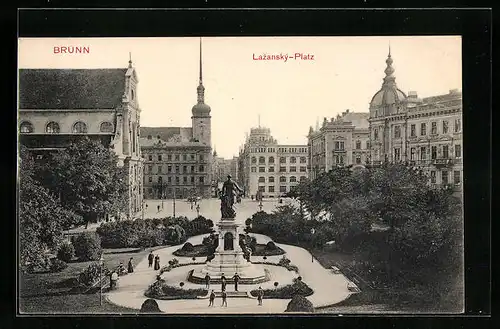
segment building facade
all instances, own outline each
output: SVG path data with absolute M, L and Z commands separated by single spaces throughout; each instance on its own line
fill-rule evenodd
M 241 149 L 238 158 L 238 178 L 244 187 L 246 196 L 255 196 L 260 192 L 264 198 L 273 198 L 283 196 L 301 181 L 307 179 L 308 173 L 308 149 L 307 145 L 280 145 L 272 136 L 269 128 L 261 127 L 251 129 L 250 133 Z
M 328 171 L 337 166 L 356 165 L 368 164 L 370 151 L 369 131 L 369 122 L 368 124 L 369 113 L 357 113 L 347 110 L 329 121 L 325 117 L 321 128 L 314 129 L 310 127 L 308 138 L 309 177 L 313 179 L 323 172 Z
M 434 185 L 452 185 L 460 190 L 463 181 L 462 148 L 462 93 L 457 90 L 452 90 L 447 94 L 419 99 L 416 92 L 409 92 L 408 96 L 397 87 L 394 74 L 393 62 L 390 52 L 386 61 L 385 75 L 382 87 L 373 97 L 370 103 L 370 112 L 369 125 L 371 145 L 370 154 L 372 164 L 377 165 L 384 161 L 408 163 L 419 168 L 429 176 L 430 183 Z
M 145 164 L 144 177 L 144 194 L 147 199 L 183 198 L 194 196 L 210 198 L 212 186 L 212 158 L 211 135 L 211 107 L 205 104 L 204 95 L 205 88 L 202 79 L 202 49 L 200 40 L 200 61 L 199 84 L 197 88 L 197 102 L 192 109 L 192 127 L 142 127 L 140 143 Z
M 127 207 L 125 217 L 134 218 L 143 206 L 142 182 L 143 170 L 143 162 L 140 155 L 139 136 L 141 111 L 137 98 L 138 76 L 130 60 L 128 67 L 121 69 L 19 69 L 19 143 L 24 145 L 34 153 L 37 159 L 41 160 L 57 150 L 63 149 L 82 136 L 87 136 L 114 150 L 118 157 L 118 165 L 127 169 L 129 186 Z

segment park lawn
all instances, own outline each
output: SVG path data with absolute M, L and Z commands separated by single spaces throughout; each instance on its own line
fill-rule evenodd
M 99 294 L 95 292 L 86 294 L 76 293 L 70 292 L 75 280 L 81 272 L 93 262 L 74 262 L 68 263 L 68 267 L 59 273 L 19 273 L 19 307 L 20 313 L 129 313 L 136 313 L 137 310 L 120 307 L 110 303 L 103 298 L 103 304 L 101 308 L 100 303 Z M 128 248 L 126 249 L 104 249 L 104 266 L 107 268 L 114 268 L 122 261 L 126 267 L 130 256 L 134 258 L 135 265 L 153 249 L 141 250 Z M 163 248 L 162 247 L 152 248 L 154 249 Z

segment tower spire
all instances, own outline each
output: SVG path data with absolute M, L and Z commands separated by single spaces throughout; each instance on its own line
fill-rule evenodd
M 389 45 L 389 49 L 388 56 L 386 60 L 386 68 L 384 71 L 386 75 L 383 80 L 384 80 L 383 86 L 391 86 L 395 85 L 395 76 L 393 75 L 395 70 L 392 66 L 393 62 L 393 60 L 391 56 L 391 52 L 390 43 Z
M 203 85 L 202 76 L 202 39 L 200 36 L 199 53 L 200 51 L 199 56 L 199 84 L 197 88 L 198 102 L 199 103 L 204 103 L 204 91 L 205 89 Z
M 129 66 L 127 67 L 131 68 L 132 66 L 131 52 L 129 52 Z
M 258 127 L 260 128 L 261 127 L 260 122 L 260 114 L 258 114 Z

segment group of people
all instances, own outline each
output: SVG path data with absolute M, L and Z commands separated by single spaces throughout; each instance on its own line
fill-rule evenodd
M 119 277 L 128 273 L 134 273 L 133 258 L 132 256 L 129 260 L 127 268 L 126 269 L 123 263 L 124 262 L 120 262 L 117 268 L 110 273 L 110 288 L 111 290 L 116 289 L 118 282 Z
M 159 255 L 157 255 L 155 256 L 152 251 L 151 251 L 149 255 L 148 256 L 148 267 L 153 267 L 155 271 L 160 269 L 160 259 Z M 154 268 L 153 265 L 153 261 L 154 263 Z
M 221 294 L 222 302 L 221 306 L 227 307 L 227 291 L 226 293 L 227 280 L 223 272 L 221 278 Z M 262 287 L 259 287 L 257 297 L 258 301 L 258 305 L 262 306 L 263 292 Z M 209 306 L 214 306 L 215 296 L 216 298 L 215 292 L 212 288 L 209 298 Z M 240 276 L 236 273 L 232 278 L 234 282 L 235 291 L 238 291 L 238 284 L 240 280 Z M 205 285 L 206 289 L 210 290 L 210 282 L 211 278 L 208 272 L 205 277 Z

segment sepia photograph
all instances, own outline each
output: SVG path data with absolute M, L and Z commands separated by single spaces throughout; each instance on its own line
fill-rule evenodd
M 460 314 L 464 312 L 464 249 L 462 99 L 462 39 L 459 35 L 391 36 L 241 37 L 18 38 L 18 312 L 23 315 L 140 314 L 171 315 L 184 314 Z

